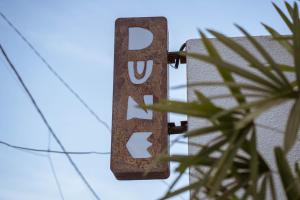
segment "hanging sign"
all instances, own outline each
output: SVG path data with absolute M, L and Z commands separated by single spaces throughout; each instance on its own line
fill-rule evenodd
M 144 18 L 121 18 L 116 20 L 115 27 L 114 74 L 112 127 L 111 160 L 111 169 L 117 179 L 122 180 L 155 179 L 167 178 L 169 175 L 169 163 L 156 163 L 157 156 L 168 153 L 168 141 L 167 114 L 139 108 L 138 105 L 156 103 L 160 100 L 167 99 L 168 74 L 167 63 L 168 42 L 167 21 L 164 17 L 146 17 Z

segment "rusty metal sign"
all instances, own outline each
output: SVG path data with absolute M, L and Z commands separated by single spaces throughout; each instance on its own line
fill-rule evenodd
M 155 179 L 167 178 L 169 175 L 169 163 L 155 163 L 157 156 L 163 153 L 168 153 L 168 123 L 167 114 L 139 108 L 138 105 L 143 104 L 152 104 L 157 102 L 162 99 L 167 99 L 168 74 L 167 63 L 168 41 L 167 20 L 163 17 L 147 17 L 143 18 L 121 18 L 116 20 L 115 27 L 114 76 L 113 99 L 112 130 L 111 157 L 111 169 L 117 179 L 122 180 Z

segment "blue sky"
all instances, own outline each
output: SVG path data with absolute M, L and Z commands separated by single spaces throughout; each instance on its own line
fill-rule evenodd
M 254 35 L 267 35 L 260 22 L 264 22 L 274 27 L 282 33 L 288 33 L 286 28 L 280 20 L 273 8 L 270 0 L 230 0 L 224 1 L 216 0 L 164 1 L 154 0 L 150 1 L 134 0 L 123 1 L 119 0 L 102 1 L 98 0 L 81 1 L 77 0 L 53 0 L 49 1 L 19 0 L 0 0 L 0 9 L 22 32 L 33 44 L 47 60 L 84 99 L 96 112 L 100 117 L 110 125 L 111 120 L 113 71 L 114 23 L 115 19 L 123 17 L 165 16 L 168 20 L 169 36 L 169 51 L 176 51 L 186 40 L 198 37 L 197 28 L 212 28 L 220 31 L 230 36 L 242 36 L 232 24 L 237 23 L 243 26 Z M 92 150 L 106 152 L 110 150 L 110 133 L 90 115 L 78 101 L 65 89 L 26 45 L 11 29 L 4 21 L 0 19 L 0 41 L 32 92 L 58 136 L 69 151 L 87 151 Z M 0 200 L 35 200 L 40 199 L 47 200 L 60 199 L 59 195 L 48 161 L 45 157 L 34 155 L 0 146 Z M 0 65 L 0 140 L 21 146 L 46 149 L 48 141 L 48 131 L 37 114 L 1 56 Z M 117 181 L 109 168 L 109 155 L 104 155 L 72 156 L 102 200 L 126 199 L 131 200 L 148 200 L 156 199 L 164 194 L 167 188 L 165 184 L 159 180 L 141 181 Z M 65 199 L 94 199 L 63 155 L 52 156 Z M 185 84 L 185 65 L 176 71 L 170 67 L 170 86 Z M 186 90 L 170 90 L 170 98 L 186 100 Z M 171 149 L 171 153 L 187 153 L 186 145 L 178 144 Z M 184 120 L 184 116 L 171 115 L 171 121 L 178 122 Z M 166 181 L 170 184 L 174 177 L 173 173 Z M 52 140 L 52 149 L 58 149 L 57 145 Z M 187 176 L 180 184 L 188 184 Z M 183 198 L 188 200 L 188 194 L 184 194 Z M 282 2 L 278 1 L 281 7 Z

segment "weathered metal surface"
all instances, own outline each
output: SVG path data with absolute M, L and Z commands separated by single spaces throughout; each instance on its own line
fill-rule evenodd
M 115 47 L 114 70 L 113 104 L 112 127 L 111 162 L 111 169 L 117 179 L 122 180 L 153 179 L 160 179 L 169 177 L 169 163 L 156 163 L 156 157 L 163 153 L 168 153 L 168 123 L 166 114 L 137 108 L 137 105 L 144 104 L 151 104 L 163 99 L 167 99 L 168 76 L 167 61 L 168 41 L 167 22 L 165 18 L 161 17 L 149 17 L 145 18 L 122 18 L 116 20 L 115 29 Z

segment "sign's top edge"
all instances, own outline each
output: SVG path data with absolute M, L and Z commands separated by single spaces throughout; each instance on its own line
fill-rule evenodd
M 167 24 L 167 18 L 164 16 L 153 16 L 149 17 L 121 17 L 116 19 L 115 22 L 116 23 L 129 20 L 152 20 L 150 19 L 154 20 L 156 19 L 157 20 L 162 20 L 166 22 Z

